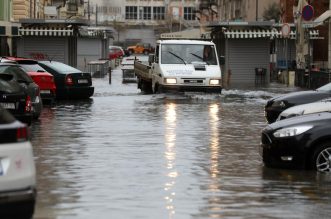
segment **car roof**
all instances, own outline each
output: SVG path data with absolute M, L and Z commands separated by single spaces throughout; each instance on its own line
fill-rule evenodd
M 9 61 L 13 61 L 19 64 L 38 64 L 38 62 L 36 60 L 27 58 L 19 57 L 4 57 L 2 58 Z
M 16 62 L 0 62 L 0 66 L 15 66 L 20 67 Z

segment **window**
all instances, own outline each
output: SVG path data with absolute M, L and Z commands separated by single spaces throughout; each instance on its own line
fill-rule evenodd
M 126 6 L 125 9 L 125 19 L 136 19 L 138 18 L 137 13 L 137 6 Z
M 151 7 L 139 7 L 139 19 L 142 20 L 151 20 Z
M 165 7 L 153 7 L 153 19 L 156 20 L 165 20 Z
M 184 20 L 195 20 L 195 8 L 193 7 L 184 7 Z

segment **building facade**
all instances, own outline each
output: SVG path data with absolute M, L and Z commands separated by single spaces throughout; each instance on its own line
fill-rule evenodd
M 269 1 L 261 0 L 218 0 L 218 5 L 220 9 L 220 20 L 223 21 L 248 21 L 246 22 L 255 21 L 262 21 L 264 20 L 263 15 L 265 11 L 266 10 L 273 4 L 279 4 L 279 0 L 267 0 Z

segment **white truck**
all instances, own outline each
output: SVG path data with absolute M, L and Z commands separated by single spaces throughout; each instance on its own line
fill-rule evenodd
M 150 54 L 148 62 L 144 62 L 137 60 L 134 63 L 134 70 L 138 80 L 138 88 L 144 92 L 148 92 L 158 93 L 172 91 L 183 91 L 204 92 L 221 93 L 222 89 L 222 77 L 219 59 L 214 42 L 195 40 L 158 40 L 156 45 L 155 54 Z

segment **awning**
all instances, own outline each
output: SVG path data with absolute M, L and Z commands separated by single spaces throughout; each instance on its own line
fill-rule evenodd
M 283 38 L 281 31 L 273 30 L 228 30 L 224 32 L 226 38 L 231 39 L 245 39 L 264 38 Z M 320 39 L 318 30 L 311 30 L 310 33 L 310 39 Z M 290 39 L 295 39 L 296 37 L 296 31 L 291 31 L 290 34 Z
M 23 28 L 23 27 L 19 29 L 19 34 L 23 36 L 48 36 L 61 37 L 72 36 L 73 34 L 73 30 L 69 28 Z
M 331 10 L 328 10 L 326 11 L 321 15 L 313 21 L 314 25 L 315 26 L 322 25 L 324 21 L 330 18 L 331 16 Z
M 190 29 L 186 30 L 177 32 L 166 33 L 162 33 L 160 37 L 162 39 L 210 39 L 210 33 L 206 32 L 203 32 L 199 29 Z

